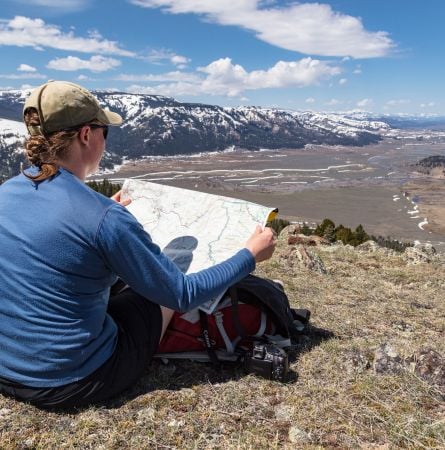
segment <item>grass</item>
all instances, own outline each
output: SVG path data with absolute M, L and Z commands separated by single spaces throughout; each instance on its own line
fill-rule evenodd
M 290 268 L 280 263 L 280 256 L 288 247 L 282 240 L 272 261 L 264 263 L 257 269 L 258 274 L 283 280 L 292 305 L 311 308 L 313 325 L 334 333 L 334 338 L 323 340 L 307 339 L 302 341 L 292 361 L 293 380 L 283 384 L 246 375 L 238 368 L 227 367 L 219 374 L 211 366 L 189 362 L 176 362 L 165 365 L 156 361 L 138 384 L 118 398 L 104 405 L 81 410 L 75 414 L 45 412 L 0 396 L 0 447 L 7 449 L 56 449 L 67 448 L 98 449 L 145 448 L 158 449 L 342 449 L 445 448 L 445 395 L 439 388 L 416 376 L 408 367 L 398 372 L 376 373 L 373 369 L 375 351 L 384 343 L 389 343 L 403 360 L 422 348 L 431 348 L 445 356 L 445 308 L 443 300 L 445 281 L 443 260 L 411 266 L 400 256 L 387 256 L 383 252 L 367 253 L 340 247 L 310 249 L 320 256 L 328 270 L 327 276 L 312 272 L 297 264 Z

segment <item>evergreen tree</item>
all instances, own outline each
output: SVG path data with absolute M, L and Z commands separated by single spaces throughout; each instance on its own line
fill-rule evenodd
M 271 221 L 268 225 L 269 226 L 279 235 L 283 229 L 289 225 L 290 225 L 290 222 L 287 220 L 278 218 Z
M 369 240 L 369 237 L 360 223 L 355 230 L 354 232 L 353 243 L 352 245 L 356 246 Z
M 310 228 L 309 227 L 306 222 L 304 222 L 302 227 L 301 228 L 301 233 L 307 236 L 309 236 L 311 235 L 313 230 Z
M 323 236 L 328 242 L 332 243 L 336 241 L 335 229 L 333 225 L 328 225 L 325 229 Z
M 317 225 L 316 230 L 315 228 L 314 234 L 315 234 L 322 237 L 325 233 L 327 228 L 330 227 L 332 227 L 332 229 L 335 229 L 335 224 L 331 219 L 327 218 L 326 218 L 320 223 L 322 224 Z
M 353 238 L 353 234 L 351 229 L 343 226 L 344 225 L 339 225 L 335 230 L 335 234 L 336 240 L 340 240 L 345 244 L 349 244 L 350 242 Z
M 104 179 L 100 182 L 95 181 L 87 182 L 88 186 L 94 190 L 108 197 L 110 197 L 116 193 L 120 190 L 122 186 L 119 184 L 115 184 L 111 182 L 107 179 Z

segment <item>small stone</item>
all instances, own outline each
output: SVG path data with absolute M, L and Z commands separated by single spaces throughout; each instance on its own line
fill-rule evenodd
M 140 410 L 137 414 L 137 422 L 140 423 L 144 422 L 147 420 L 152 420 L 156 417 L 156 413 L 155 409 L 151 407 L 147 407 Z
M 289 225 L 282 230 L 279 235 L 279 238 L 286 238 L 291 235 L 295 235 L 300 233 L 301 229 L 301 226 L 298 224 L 293 224 Z
M 3 408 L 1 409 L 0 410 L 0 420 L 6 418 L 11 414 L 12 410 L 8 408 Z
M 395 322 L 394 325 L 396 328 L 402 331 L 411 332 L 413 331 L 413 327 L 402 320 L 401 321 Z
M 401 372 L 404 367 L 402 359 L 390 344 L 384 343 L 379 347 L 375 353 L 374 364 L 374 369 L 375 373 L 380 374 L 396 374 Z
M 27 448 L 35 448 L 35 439 L 31 438 L 27 438 L 23 443 L 24 447 Z
M 359 374 L 364 372 L 369 369 L 370 369 L 371 365 L 370 361 L 364 353 L 357 349 L 354 349 L 345 355 L 345 359 L 346 371 L 351 374 Z
M 381 248 L 380 247 L 376 242 L 372 240 L 369 240 L 357 246 L 356 249 L 357 250 L 368 252 L 375 252 L 379 250 Z
M 173 419 L 167 425 L 170 427 L 174 427 L 176 428 L 181 427 L 183 426 L 185 422 L 183 420 L 179 420 Z
M 433 259 L 437 252 L 435 248 L 430 244 L 422 244 L 418 243 L 413 247 L 408 247 L 405 249 L 404 256 L 407 260 L 409 264 L 430 263 Z
M 288 405 L 279 404 L 274 408 L 275 418 L 280 421 L 289 421 L 291 420 L 294 413 L 295 412 L 293 407 Z
M 424 348 L 419 350 L 410 358 L 406 361 L 414 368 L 414 373 L 422 379 L 433 385 L 437 386 L 442 394 L 445 396 L 445 358 L 433 349 Z
M 310 443 L 311 439 L 310 434 L 303 430 L 302 430 L 296 426 L 292 426 L 289 430 L 288 437 L 290 442 L 296 444 Z

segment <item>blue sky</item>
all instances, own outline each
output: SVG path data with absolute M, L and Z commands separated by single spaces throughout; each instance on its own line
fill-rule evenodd
M 301 110 L 338 111 L 362 110 L 387 113 L 445 114 L 445 26 L 445 0 L 332 0 L 328 1 L 220 0 L 57 0 L 0 0 L 0 89 L 36 86 L 49 79 L 62 79 L 77 82 L 91 89 L 109 89 L 171 96 L 179 100 L 232 106 L 253 105 Z

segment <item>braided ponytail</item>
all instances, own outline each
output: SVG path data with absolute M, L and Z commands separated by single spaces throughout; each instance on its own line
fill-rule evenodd
M 77 134 L 77 130 L 71 131 L 61 131 L 53 133 L 47 136 L 40 134 L 30 135 L 25 142 L 25 153 L 28 161 L 39 169 L 39 173 L 35 175 L 31 175 L 23 172 L 25 176 L 35 181 L 41 181 L 51 177 L 57 173 L 58 167 L 55 161 L 62 158 L 67 152 L 71 143 Z M 40 120 L 36 108 L 28 108 L 24 115 L 24 121 L 27 126 L 40 126 Z

